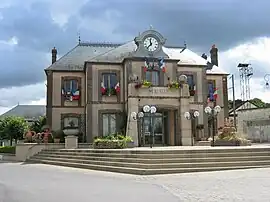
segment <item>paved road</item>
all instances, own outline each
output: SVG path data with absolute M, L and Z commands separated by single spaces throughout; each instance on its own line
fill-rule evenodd
M 122 202 L 177 202 L 182 201 L 193 202 L 219 202 L 223 201 L 228 202 L 238 201 L 257 202 L 270 202 L 270 169 L 260 169 L 237 171 L 229 171 L 205 173 L 199 173 L 161 176 L 135 176 L 101 172 L 35 164 L 5 163 L 0 163 L 0 202 L 57 202 L 61 201 L 66 202 L 90 202 L 88 201 L 101 202 L 115 201 Z

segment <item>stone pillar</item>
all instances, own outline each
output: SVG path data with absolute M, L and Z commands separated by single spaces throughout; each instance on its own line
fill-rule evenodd
M 190 98 L 189 92 L 189 88 L 188 84 L 183 84 L 182 86 L 180 100 L 181 105 L 180 118 L 179 116 L 180 120 L 181 128 L 180 126 L 182 141 L 182 146 L 192 146 L 193 144 L 192 129 L 191 124 L 191 120 L 187 120 L 184 116 L 184 113 L 190 111 L 190 101 L 189 96 Z
M 134 112 L 138 113 L 138 107 L 139 103 L 138 102 L 138 98 L 136 97 L 136 93 L 134 93 L 134 84 L 129 84 L 128 87 L 129 87 L 130 97 L 128 97 L 128 104 L 127 109 L 128 107 L 127 114 L 128 112 L 127 124 L 126 135 L 131 137 L 132 138 L 134 142 L 134 146 L 136 147 L 139 145 L 138 134 L 138 120 L 134 120 L 131 116 L 131 113 Z
M 134 146 L 138 146 L 139 145 L 138 134 L 138 120 L 134 120 L 131 116 L 131 113 L 134 112 L 138 113 L 138 99 L 136 98 L 129 98 L 128 101 L 128 111 L 127 128 L 127 136 L 131 136 L 134 142 Z
M 78 136 L 69 135 L 65 137 L 65 149 L 74 149 L 78 148 Z

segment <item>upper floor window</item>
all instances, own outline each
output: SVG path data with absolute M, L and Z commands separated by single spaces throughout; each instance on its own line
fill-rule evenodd
M 208 80 L 208 97 L 209 101 L 214 101 L 214 95 L 216 88 L 215 83 L 216 82 L 212 80 Z
M 117 74 L 115 73 L 103 73 L 102 76 L 101 87 L 101 91 L 103 95 L 116 95 L 116 93 L 120 90 L 119 87 L 119 83 L 117 79 Z
M 79 119 L 78 117 L 74 117 L 70 116 L 71 117 L 65 117 L 64 120 L 64 128 L 62 129 L 78 129 L 79 127 Z
M 193 96 L 194 96 L 196 88 L 195 81 L 194 80 L 194 76 L 192 75 L 186 75 L 187 77 L 187 82 L 189 86 L 190 95 Z
M 160 84 L 160 72 L 156 70 L 147 70 L 145 73 L 145 80 L 149 82 L 152 82 L 150 83 L 154 86 L 159 86 Z
M 77 79 L 65 79 L 63 80 L 62 89 L 62 95 L 66 98 L 64 99 L 72 101 L 75 100 L 79 100 L 80 98 L 80 96 L 79 83 Z
M 75 79 L 68 79 L 64 80 L 64 82 L 63 87 L 65 91 L 66 92 L 73 92 L 77 90 L 78 90 L 78 81 Z

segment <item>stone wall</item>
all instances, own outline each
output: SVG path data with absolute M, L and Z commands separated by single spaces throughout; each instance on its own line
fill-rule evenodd
M 238 111 L 237 124 L 237 129 L 240 134 L 244 134 L 247 138 L 255 142 L 270 142 L 270 108 L 259 108 L 255 109 L 250 109 L 240 110 Z

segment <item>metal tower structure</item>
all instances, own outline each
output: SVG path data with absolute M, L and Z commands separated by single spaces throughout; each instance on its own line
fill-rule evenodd
M 251 64 L 245 63 L 239 63 L 238 65 L 240 80 L 240 87 L 241 97 L 242 101 L 245 101 L 250 100 L 250 80 L 253 74 L 253 67 L 252 69 Z

